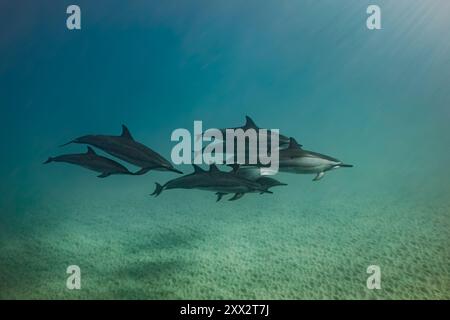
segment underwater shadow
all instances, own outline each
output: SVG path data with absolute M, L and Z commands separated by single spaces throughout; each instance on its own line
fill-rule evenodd
M 119 279 L 118 283 L 113 284 L 109 292 L 113 292 L 113 298 L 124 299 L 175 299 L 183 297 L 178 288 L 192 285 L 185 276 L 181 277 L 178 275 L 194 272 L 195 268 L 195 258 L 192 259 L 194 251 L 197 247 L 197 244 L 203 240 L 203 236 L 194 230 L 186 229 L 168 229 L 148 237 L 146 241 L 135 243 L 131 243 L 125 248 L 131 256 L 127 260 L 133 261 L 115 271 L 112 275 L 115 279 Z

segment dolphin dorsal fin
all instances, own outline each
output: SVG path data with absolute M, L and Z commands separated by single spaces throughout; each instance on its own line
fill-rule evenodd
M 96 152 L 89 146 L 88 145 L 86 154 L 96 155 Z
M 122 132 L 121 137 L 126 138 L 132 140 L 134 140 L 128 128 L 124 125 L 122 125 Z
M 194 169 L 194 173 L 202 173 L 206 171 L 197 165 L 193 164 L 192 165 Z
M 298 143 L 295 139 L 291 137 L 290 140 L 289 145 L 289 149 L 301 149 L 302 145 Z
M 213 163 L 210 164 L 209 172 L 218 172 L 220 171 L 217 166 Z
M 244 128 L 248 129 L 252 128 L 250 129 L 258 129 L 258 127 L 252 119 L 248 116 L 246 116 L 246 122 L 244 126 Z

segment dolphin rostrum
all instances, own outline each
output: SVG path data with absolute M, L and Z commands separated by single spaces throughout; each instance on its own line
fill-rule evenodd
M 86 144 L 96 147 L 117 158 L 142 168 L 135 174 L 146 174 L 149 170 L 168 171 L 176 172 L 181 174 L 182 172 L 174 168 L 171 163 L 159 154 L 146 146 L 134 140 L 130 132 L 126 126 L 122 124 L 122 133 L 120 136 L 100 135 L 86 135 L 75 139 L 63 145 L 63 146 L 71 143 Z
M 314 181 L 320 180 L 324 176 L 325 172 L 342 167 L 353 167 L 353 165 L 345 164 L 341 161 L 332 157 L 315 152 L 305 150 L 296 142 L 294 138 L 290 138 L 290 143 L 288 149 L 280 150 L 279 157 L 279 172 L 288 172 L 302 174 L 316 174 Z
M 225 194 L 234 193 L 234 196 L 229 200 L 236 200 L 242 197 L 247 192 L 273 193 L 260 183 L 239 176 L 233 172 L 223 172 L 218 169 L 215 164 L 211 164 L 209 171 L 204 170 L 196 165 L 193 165 L 194 169 L 193 173 L 168 181 L 166 184 L 162 185 L 156 182 L 156 187 L 154 192 L 150 195 L 158 196 L 163 190 L 176 189 L 197 189 L 211 191 Z
M 90 147 L 87 147 L 87 152 L 79 154 L 70 154 L 62 155 L 54 157 L 49 157 L 45 164 L 52 162 L 63 162 L 73 164 L 101 173 L 98 177 L 103 178 L 115 174 L 121 174 L 132 175 L 134 174 L 121 164 L 115 161 L 100 155 L 96 154 L 94 150 Z

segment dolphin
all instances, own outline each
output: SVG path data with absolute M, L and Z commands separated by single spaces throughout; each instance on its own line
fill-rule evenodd
M 254 129 L 259 137 L 260 134 L 262 135 L 262 132 L 259 131 L 263 128 L 259 128 L 252 119 L 248 116 L 246 116 L 246 122 L 243 126 L 231 128 L 226 128 L 218 129 L 222 134 L 224 142 L 226 138 L 226 130 L 229 129 L 234 130 L 241 129 L 245 131 L 249 129 Z M 278 134 L 279 142 L 279 149 L 282 149 L 288 147 L 289 143 L 289 137 L 286 136 L 281 134 Z M 271 139 L 271 130 L 267 130 L 267 134 L 265 136 L 265 141 L 267 141 L 267 144 L 269 148 Z M 202 135 L 198 135 L 196 139 L 200 139 Z M 224 150 L 226 149 L 225 142 L 224 144 Z
M 252 191 L 264 193 L 273 193 L 266 188 L 266 187 L 259 183 L 239 176 L 233 172 L 224 172 L 219 170 L 215 164 L 211 164 L 208 172 L 196 165 L 193 165 L 194 171 L 193 173 L 168 181 L 167 183 L 163 185 L 156 183 L 156 187 L 154 192 L 150 195 L 159 196 L 163 190 L 176 189 L 197 189 L 210 191 L 227 194 L 230 193 L 234 193 L 234 196 L 229 200 L 236 200 L 242 197 L 246 193 Z
M 115 161 L 110 159 L 103 156 L 98 155 L 91 147 L 87 147 L 87 152 L 79 154 L 70 154 L 62 155 L 54 157 L 49 157 L 47 161 L 43 162 L 46 164 L 53 162 L 63 162 L 73 164 L 101 173 L 98 177 L 104 178 L 110 175 L 117 174 L 123 174 L 132 175 L 134 174 L 121 164 Z
M 170 171 L 182 174 L 182 172 L 174 168 L 172 164 L 158 153 L 138 142 L 134 140 L 130 132 L 126 126 L 122 124 L 122 133 L 120 136 L 100 135 L 86 135 L 75 139 L 61 146 L 65 146 L 71 143 L 86 144 L 93 146 L 102 150 L 109 154 L 127 162 L 142 168 L 135 174 L 144 174 L 151 170 L 166 171 Z
M 260 169 L 256 168 L 240 168 L 239 165 L 231 165 L 234 171 L 237 175 L 256 182 L 262 185 L 264 189 L 268 190 L 273 187 L 278 186 L 286 186 L 287 184 L 281 182 L 273 178 L 265 176 L 260 176 Z M 220 192 L 216 192 L 217 200 L 215 200 L 219 202 L 226 193 Z M 260 192 L 257 190 L 252 190 L 251 192 Z
M 294 138 L 290 138 L 290 143 L 287 149 L 280 150 L 279 155 L 279 172 L 288 172 L 300 174 L 314 174 L 316 175 L 313 181 L 319 181 L 325 174 L 325 172 L 335 169 L 345 167 L 353 167 L 353 165 L 343 163 L 343 162 L 335 158 L 315 152 L 302 149 L 302 146 L 298 144 Z

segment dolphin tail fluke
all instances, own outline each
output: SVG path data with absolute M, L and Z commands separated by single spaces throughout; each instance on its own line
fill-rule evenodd
M 350 168 L 354 166 L 350 164 L 342 164 L 338 166 L 343 167 L 345 167 Z
M 239 199 L 243 197 L 244 193 L 236 193 L 233 197 L 228 200 L 230 201 L 234 201 Z
M 158 183 L 155 183 L 156 187 L 154 191 L 151 195 L 153 196 L 154 195 L 155 197 L 160 195 L 163 190 L 163 186 Z
M 54 158 L 50 157 L 42 164 L 47 164 L 53 161 L 53 159 Z

